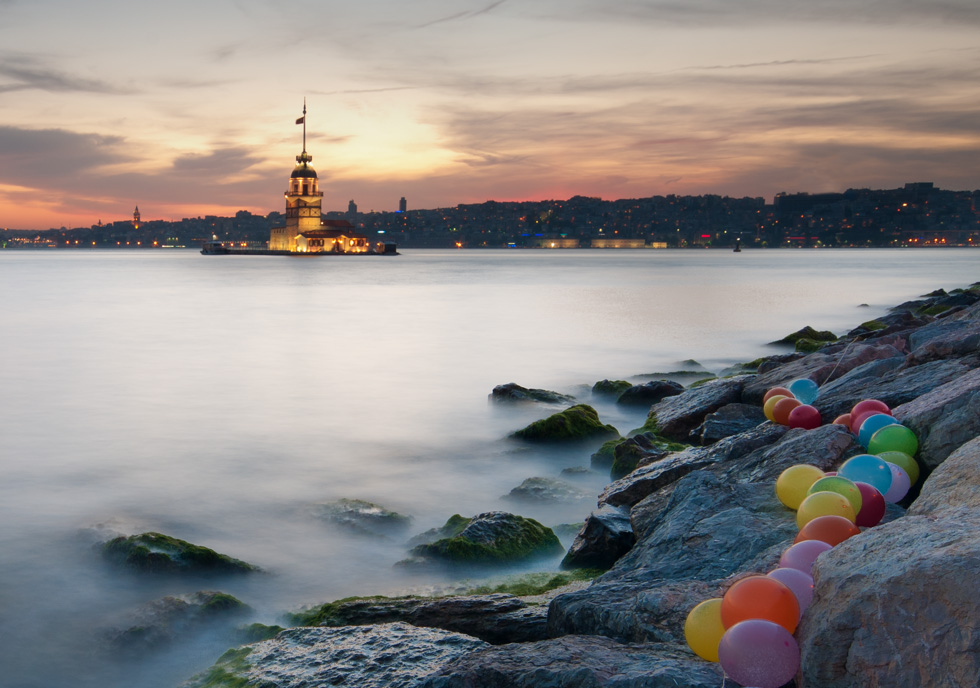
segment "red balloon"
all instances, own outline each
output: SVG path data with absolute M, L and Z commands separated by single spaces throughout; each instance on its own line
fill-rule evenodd
M 799 532 L 794 542 L 799 542 L 807 540 L 818 540 L 834 546 L 855 535 L 860 534 L 860 529 L 848 519 L 838 515 L 826 515 L 812 519 Z
M 879 411 L 864 411 L 858 414 L 851 413 L 851 423 L 850 428 L 852 433 L 856 435 L 859 434 L 860 428 L 864 421 L 871 416 L 880 413 Z
M 834 419 L 832 423 L 833 424 L 843 425 L 849 429 L 851 420 L 851 414 L 849 413 L 847 414 L 843 414 Z
M 856 525 L 862 527 L 872 527 L 878 524 L 884 516 L 886 504 L 883 496 L 878 489 L 867 483 L 855 481 L 855 484 L 858 488 L 861 494 L 862 504 L 861 508 L 856 518 Z
M 791 410 L 788 417 L 788 424 L 790 428 L 801 428 L 811 430 L 821 426 L 822 422 L 820 412 L 814 407 L 810 405 L 800 405 Z
M 790 390 L 782 386 L 772 388 L 766 392 L 763 398 L 763 405 L 767 401 L 773 396 L 781 395 L 786 397 L 793 398 L 794 396 Z
M 799 619 L 800 613 L 797 598 L 790 588 L 778 580 L 764 576 L 758 575 L 741 579 L 731 586 L 722 598 L 721 611 L 722 625 L 727 629 L 742 621 L 750 619 L 764 619 L 780 625 L 793 634 Z
M 789 397 L 780 400 L 774 405 L 772 413 L 775 422 L 781 425 L 788 425 L 789 416 L 792 410 L 802 405 L 796 398 Z
M 863 413 L 870 411 L 891 415 L 891 410 L 885 403 L 875 399 L 867 399 L 859 402 L 851 409 L 851 416 L 855 417 Z

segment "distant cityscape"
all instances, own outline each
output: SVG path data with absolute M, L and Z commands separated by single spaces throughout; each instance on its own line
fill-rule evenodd
M 406 198 L 400 199 L 398 211 L 361 213 L 353 200 L 346 211 L 323 212 L 323 219 L 347 220 L 366 236 L 396 242 L 400 248 L 588 248 L 791 247 L 895 247 L 980 245 L 980 191 L 952 191 L 940 189 L 927 181 L 887 190 L 850 189 L 842 193 L 778 194 L 770 205 L 762 198 L 736 198 L 716 195 L 682 196 L 672 195 L 610 201 L 578 195 L 567 200 L 523 202 L 488 202 L 428 210 L 409 210 Z M 175 221 L 143 220 L 137 206 L 132 218 L 81 228 L 39 230 L 0 229 L 0 248 L 198 248 L 212 238 L 254 247 L 266 246 L 272 227 L 284 224 L 283 212 L 272 212 L 262 217 L 243 210 L 230 217 L 206 216 Z

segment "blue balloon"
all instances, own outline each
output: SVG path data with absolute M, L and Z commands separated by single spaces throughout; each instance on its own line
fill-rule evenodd
M 861 425 L 858 435 L 858 440 L 861 445 L 867 448 L 873 434 L 878 430 L 887 425 L 896 424 L 900 422 L 888 414 L 874 414 L 866 418 Z
M 892 471 L 887 462 L 877 456 L 869 454 L 862 454 L 853 457 L 842 464 L 838 470 L 838 475 L 855 482 L 864 482 L 876 488 L 882 495 L 886 494 L 891 486 L 893 478 Z
M 819 389 L 817 384 L 814 381 L 807 378 L 803 378 L 795 380 L 788 385 L 788 388 L 801 403 L 808 405 L 813 403 L 817 397 Z

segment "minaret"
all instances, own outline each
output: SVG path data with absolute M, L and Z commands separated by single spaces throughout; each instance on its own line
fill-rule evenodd
M 306 152 L 306 104 L 304 98 L 303 116 L 296 120 L 296 124 L 303 124 L 303 149 L 301 154 L 296 157 L 297 165 L 291 174 L 289 187 L 285 194 L 286 202 L 286 225 L 282 234 L 277 237 L 275 230 L 270 238 L 270 249 L 296 251 L 297 239 L 301 233 L 321 228 L 321 213 L 322 193 L 318 189 L 318 179 L 316 171 L 309 164 L 313 157 Z
M 133 223 L 134 229 L 139 229 L 140 225 L 141 216 L 137 205 L 133 214 Z

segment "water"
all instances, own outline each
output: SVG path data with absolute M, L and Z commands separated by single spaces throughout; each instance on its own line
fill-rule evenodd
M 588 387 L 600 378 L 642 380 L 644 374 L 677 369 L 682 359 L 694 358 L 713 371 L 772 352 L 765 344 L 807 324 L 841 333 L 896 303 L 940 287 L 955 288 L 977 280 L 976 254 L 969 250 L 621 251 L 409 251 L 395 258 L 309 259 L 200 255 L 195 252 L 0 252 L 0 524 L 0 685 L 23 687 L 171 686 L 210 664 L 229 645 L 226 636 L 202 634 L 154 652 L 129 657 L 106 651 L 100 634 L 139 605 L 166 595 L 221 588 L 253 606 L 252 620 L 275 623 L 283 611 L 355 594 L 390 593 L 451 582 L 452 576 L 410 575 L 391 566 L 406 555 L 403 542 L 352 537 L 314 518 L 314 505 L 342 497 L 372 500 L 414 518 L 413 533 L 441 524 L 450 516 L 504 508 L 552 524 L 582 521 L 595 500 L 550 507 L 514 505 L 499 498 L 530 475 L 557 476 L 564 467 L 587 466 L 592 448 L 531 451 L 504 438 L 548 409 L 489 407 L 486 394 L 506 381 L 576 394 L 624 433 L 642 424 L 644 413 L 589 399 Z M 235 579 L 177 580 L 128 574 L 106 567 L 91 547 L 93 529 L 130 533 L 158 530 L 261 565 L 269 574 Z M 605 478 L 595 474 L 579 483 L 595 495 Z

